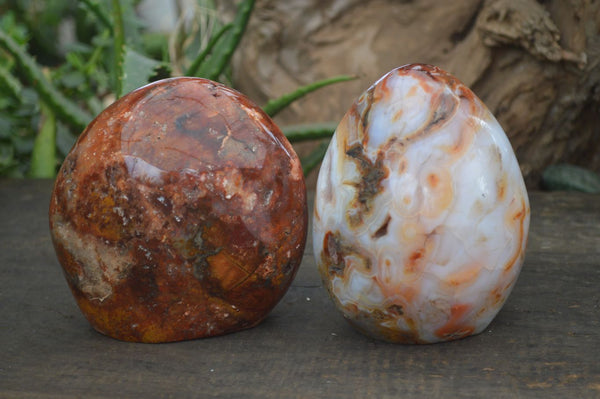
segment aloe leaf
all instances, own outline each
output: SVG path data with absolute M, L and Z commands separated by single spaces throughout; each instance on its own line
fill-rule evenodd
M 120 0 L 112 0 L 112 11 L 114 26 L 114 58 L 113 71 L 115 78 L 115 85 L 114 90 L 116 98 L 120 98 L 123 92 L 124 69 L 125 45 L 125 37 L 124 32 L 123 17 L 120 4 Z
M 268 101 L 262 108 L 269 116 L 273 117 L 292 103 L 307 94 L 329 85 L 337 83 L 356 79 L 356 76 L 341 75 L 336 77 L 321 80 L 298 88 L 294 91 L 272 100 Z
M 0 174 L 4 176 L 10 176 L 10 172 L 14 170 L 18 163 L 14 158 L 14 150 L 13 146 L 9 143 L 4 142 L 0 142 Z
M 35 178 L 51 178 L 55 177 L 56 158 L 56 117 L 50 108 L 42 101 L 41 104 L 41 122 L 39 131 L 34 142 L 33 150 L 31 156 L 31 164 L 29 176 Z
M 131 49 L 126 46 L 125 49 L 122 85 L 123 93 L 127 93 L 136 89 L 148 83 L 150 78 L 155 75 L 156 71 L 163 63 L 147 57 Z
M 96 46 L 83 67 L 84 70 L 87 75 L 91 75 L 95 73 L 96 69 L 100 63 L 100 58 L 102 57 L 104 49 L 102 46 Z M 101 34 L 102 41 L 109 38 L 110 34 L 107 30 Z
M 551 190 L 577 191 L 589 193 L 600 193 L 600 176 L 592 171 L 584 168 L 569 164 L 555 164 L 547 167 L 542 174 L 542 184 L 544 188 Z
M 324 157 L 328 147 L 330 141 L 324 141 L 308 155 L 302 158 L 301 161 L 302 166 L 304 175 L 306 176 L 316 167 L 317 167 Z
M 282 131 L 286 137 L 291 142 L 296 142 L 307 141 L 326 138 L 331 138 L 337 127 L 337 122 L 324 122 L 322 123 L 310 123 L 306 124 L 290 125 L 282 127 Z
M 207 56 L 208 56 L 224 34 L 233 28 L 233 24 L 227 24 L 220 28 L 211 39 L 204 50 L 197 56 L 186 72 L 186 76 L 196 76 Z
M 20 102 L 22 102 L 22 86 L 20 82 L 4 67 L 0 66 L 0 86 L 5 87 L 10 93 L 10 94 Z
M 255 4 L 255 0 L 244 0 L 238 7 L 235 19 L 232 24 L 233 26 L 227 33 L 224 39 L 211 55 L 201 70 L 200 74 L 210 80 L 217 80 L 229 63 L 234 52 L 240 42 Z
M 82 3 L 101 23 L 103 25 L 107 28 L 112 36 L 114 29 L 109 16 L 97 1 L 91 0 L 81 0 Z
M 40 67 L 31 56 L 30 56 L 9 36 L 4 31 L 0 29 L 0 46 L 4 47 L 15 59 L 21 67 L 23 73 L 42 99 L 55 114 L 66 122 L 80 130 L 84 129 L 92 118 L 87 112 L 68 99 L 51 84 L 45 77 Z

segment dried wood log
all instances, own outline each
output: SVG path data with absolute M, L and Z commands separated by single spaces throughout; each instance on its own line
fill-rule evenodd
M 292 90 L 299 85 L 338 74 L 356 74 L 361 78 L 356 81 L 329 87 L 296 103 L 276 119 L 281 125 L 311 121 L 339 120 L 357 95 L 392 68 L 414 62 L 435 64 L 455 75 L 474 90 L 494 113 L 510 138 L 529 186 L 538 188 L 541 174 L 545 167 L 556 162 L 569 162 L 600 172 L 600 3 L 592 0 L 457 0 L 450 2 L 431 0 L 331 0 L 327 1 L 311 0 L 284 2 L 273 0 L 259 0 L 248 30 L 234 61 L 234 76 L 236 87 L 260 103 Z M 301 155 L 316 143 L 298 145 L 297 150 Z

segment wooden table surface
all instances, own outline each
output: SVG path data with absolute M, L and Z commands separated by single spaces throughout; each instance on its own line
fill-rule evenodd
M 80 313 L 64 279 L 52 247 L 48 231 L 47 210 L 52 182 L 45 180 L 0 180 L 0 398 L 161 398 L 400 398 L 485 398 L 600 398 L 600 196 L 568 193 L 531 193 L 532 221 L 526 260 L 518 282 L 506 305 L 483 334 L 455 342 L 421 346 L 397 345 L 376 341 L 354 331 L 334 308 L 320 282 L 309 241 L 301 268 L 290 290 L 264 323 L 253 329 L 221 337 L 168 344 L 138 344 L 121 342 L 94 332 Z

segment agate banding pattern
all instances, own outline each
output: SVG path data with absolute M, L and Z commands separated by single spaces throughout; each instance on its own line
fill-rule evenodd
M 529 201 L 519 166 L 506 135 L 491 113 L 472 91 L 451 75 L 434 66 L 415 64 L 395 69 L 383 77 L 358 98 L 340 123 L 329 146 L 318 177 L 313 220 L 314 253 L 325 285 L 337 307 L 353 325 L 366 334 L 388 341 L 406 343 L 429 343 L 462 338 L 483 331 L 502 307 L 514 285 L 523 263 L 529 223 Z

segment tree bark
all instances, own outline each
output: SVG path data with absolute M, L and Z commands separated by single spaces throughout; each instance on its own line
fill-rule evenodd
M 300 85 L 339 74 L 356 74 L 359 78 L 355 81 L 331 86 L 308 96 L 280 114 L 275 121 L 281 125 L 320 121 L 339 121 L 356 97 L 389 70 L 407 63 L 425 63 L 437 65 L 458 77 L 482 99 L 500 122 L 510 139 L 529 188 L 539 187 L 541 173 L 547 165 L 558 162 L 569 162 L 600 172 L 600 2 L 592 0 L 455 0 L 447 3 L 434 0 L 304 0 L 293 1 L 259 0 L 246 34 L 234 60 L 234 81 L 237 88 L 261 104 L 272 98 L 291 91 Z M 299 155 L 307 153 L 316 143 L 297 145 Z M 308 182 L 314 181 L 314 172 Z

